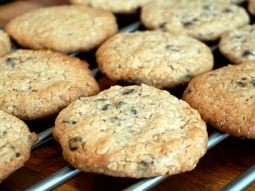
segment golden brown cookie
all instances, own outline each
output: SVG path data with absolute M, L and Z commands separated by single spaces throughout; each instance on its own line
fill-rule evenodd
M 22 47 L 33 49 L 48 49 L 58 51 L 65 53 L 80 52 L 87 52 L 97 47 L 106 39 L 117 32 L 117 25 L 115 16 L 109 12 L 80 5 L 63 5 L 61 6 L 55 6 L 42 8 L 28 12 L 11 20 L 6 26 L 6 30 L 13 40 L 19 44 Z
M 73 166 L 83 171 L 104 174 L 112 176 L 137 178 L 176 174 L 192 170 L 206 151 L 208 137 L 205 124 L 197 111 L 193 109 L 185 102 L 171 95 L 169 92 L 145 85 L 139 86 L 113 86 L 109 89 L 102 91 L 98 95 L 85 98 L 80 98 L 61 111 L 55 122 L 54 136 L 60 143 L 63 149 L 63 156 Z
M 188 83 L 192 77 L 193 77 L 204 72 L 210 71 L 213 67 L 214 62 L 212 53 L 209 47 L 203 43 L 186 35 L 173 34 L 169 32 L 153 31 L 138 32 L 128 33 L 119 33 L 110 38 L 97 50 L 96 55 L 98 66 L 101 72 L 107 75 L 111 80 L 128 82 L 134 84 L 140 84 L 142 83 L 164 89 L 177 87 Z
M 189 103 L 193 108 L 198 110 L 205 122 L 222 131 L 238 137 L 242 137 L 254 139 L 255 137 L 255 120 L 254 116 L 255 106 L 254 102 L 255 88 L 255 62 L 247 61 L 239 65 L 230 65 L 198 76 L 192 79 L 183 95 L 183 99 Z
M 88 63 L 82 60 L 60 53 L 43 50 L 39 50 L 35 51 L 31 50 L 19 50 L 0 58 L 0 108 L 6 112 L 25 120 L 30 120 L 57 115 L 63 108 L 81 96 L 86 96 L 95 95 L 99 90 L 98 85 L 94 78 L 91 76 L 91 72 L 88 68 Z
M 35 133 L 31 133 L 27 126 L 24 122 L 17 118 L 1 110 L 0 111 L 0 183 L 16 170 L 23 166 L 25 162 L 29 159 L 30 155 L 31 148 L 37 140 L 37 136 Z
M 219 49 L 222 54 L 227 58 L 229 59 L 232 64 L 240 64 L 246 60 L 250 60 L 255 61 L 255 25 L 246 25 L 244 27 L 229 31 L 223 34 L 219 43 Z
M 170 31 L 178 33 L 184 33 L 203 41 L 214 41 L 219 39 L 222 33 L 228 30 L 234 29 L 245 25 L 250 22 L 249 16 L 245 9 L 237 5 L 230 3 L 223 2 L 222 0 L 193 0 L 191 4 L 189 0 L 155 0 L 142 7 L 141 16 L 141 20 L 144 26 L 149 29 L 157 29 L 165 31 Z

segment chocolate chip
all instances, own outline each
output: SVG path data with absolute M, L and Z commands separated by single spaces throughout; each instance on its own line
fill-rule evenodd
M 19 59 L 15 58 L 7 58 L 6 63 L 8 65 L 14 67 L 15 65 L 15 61 Z
M 17 158 L 21 155 L 19 152 L 16 152 L 15 155 L 16 159 Z
M 255 88 L 255 80 L 253 80 L 252 83 Z
M 132 109 L 131 112 L 131 114 L 136 115 L 138 114 L 138 111 L 136 109 Z
M 106 110 L 107 110 L 113 106 L 111 104 L 107 104 L 101 109 L 105 111 Z
M 38 92 L 38 90 L 32 90 L 32 92 Z
M 10 148 L 11 149 L 15 151 L 15 147 L 11 145 Z
M 255 51 L 251 50 L 247 50 L 244 52 L 243 53 L 242 57 L 245 58 L 249 57 L 250 56 L 255 56 Z
M 159 28 L 163 29 L 164 28 L 165 28 L 168 23 L 169 22 L 163 22 L 163 23 L 159 25 Z
M 236 36 L 235 36 L 230 39 L 233 39 L 237 41 L 242 42 L 245 40 L 245 37 L 240 35 Z
M 244 77 L 240 79 L 244 80 L 248 80 L 247 79 L 246 77 Z
M 95 101 L 103 102 L 107 101 L 107 99 L 101 98 L 99 99 L 98 99 Z
M 62 123 L 65 123 L 69 125 L 73 125 L 77 123 L 76 121 L 70 120 L 63 120 Z
M 227 13 L 232 13 L 234 11 L 229 8 L 225 8 L 225 10 L 224 8 L 222 12 Z
M 85 144 L 85 143 L 82 138 L 83 137 L 76 137 L 69 140 L 69 149 L 72 151 L 76 151 L 79 147 L 80 144 L 83 148 Z
M 247 85 L 248 84 L 238 81 L 240 82 L 236 82 L 236 85 L 240 87 L 246 87 Z
M 185 28 L 194 28 L 195 26 L 195 24 L 191 21 L 186 21 L 182 23 Z
M 84 103 L 88 103 L 88 100 L 84 97 L 79 97 L 79 101 L 80 100 Z
M 185 79 L 186 79 L 190 80 L 192 77 L 192 75 L 190 73 L 185 75 Z
M 142 161 L 141 160 L 140 164 L 147 168 L 153 165 L 155 163 L 152 161 L 148 162 Z
M 122 94 L 122 95 L 126 95 L 131 94 L 136 92 L 136 90 L 134 89 L 126 89 L 128 90 L 124 90 Z
M 128 104 L 125 102 L 121 102 L 117 103 L 117 108 L 123 107 L 121 106 Z
M 187 93 L 185 94 L 189 94 L 193 92 L 192 91 L 191 89 L 187 89 L 185 92 Z
M 120 126 L 121 124 L 121 119 L 118 118 L 118 117 L 114 117 L 110 119 L 111 123 L 116 124 L 114 125 Z
M 214 9 L 214 6 L 212 5 L 207 5 L 203 7 L 205 10 L 209 10 L 210 11 Z
M 170 49 L 171 51 L 176 52 L 180 51 L 180 48 L 177 46 L 172 45 L 168 45 L 167 44 L 166 49 Z
M 33 60 L 33 58 L 32 57 L 28 57 L 27 56 L 26 61 Z

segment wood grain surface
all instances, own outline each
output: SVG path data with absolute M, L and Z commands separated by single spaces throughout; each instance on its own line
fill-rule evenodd
M 255 141 L 230 137 L 210 150 L 200 161 L 197 166 L 193 171 L 177 175 L 171 176 L 160 184 L 150 190 L 157 191 L 167 191 L 172 190 L 191 191 L 217 191 L 235 178 L 248 168 L 255 164 Z M 67 164 L 62 157 L 60 145 L 53 140 L 32 151 L 30 160 L 20 169 L 14 173 L 0 185 L 0 191 L 20 191 L 29 187 L 67 165 Z M 121 190 L 140 180 L 132 179 L 118 178 L 95 174 L 89 173 L 80 173 L 79 175 L 54 190 L 69 191 L 83 190 L 88 191 L 96 191 L 107 190 L 116 191 Z M 46 0 L 43 1 L 35 0 L 29 1 L 16 1 L 0 6 L 0 26 L 4 26 L 11 19 L 27 11 L 41 7 L 62 4 L 67 4 L 68 0 L 54 0 L 56 1 Z M 33 131 L 39 132 L 46 128 L 53 126 L 54 119 L 47 120 L 27 122 Z M 99 83 L 102 89 L 108 87 L 112 82 L 105 78 L 99 80 Z M 126 22 L 126 17 L 118 16 L 120 24 Z M 255 190 L 255 185 L 253 185 L 246 190 L 250 191 Z M 139 16 L 135 15 L 128 17 L 134 19 L 139 19 Z M 213 132 L 212 128 L 208 126 L 208 132 Z

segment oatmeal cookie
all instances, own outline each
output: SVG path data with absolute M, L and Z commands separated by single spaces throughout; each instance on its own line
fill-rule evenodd
M 0 167 L 0 183 L 16 170 L 23 166 L 25 162 L 29 159 L 30 155 L 31 148 L 37 140 L 37 136 L 35 133 L 31 133 L 27 126 L 24 122 L 17 118 L 1 110 L 0 111 Z
M 31 120 L 48 117 L 56 115 L 66 106 L 81 96 L 86 96 L 95 95 L 99 90 L 98 85 L 94 78 L 91 76 L 91 72 L 88 67 L 88 62 L 60 53 L 43 50 L 39 50 L 35 51 L 31 50 L 20 50 L 17 51 L 0 58 L 0 109 L 1 109 L 23 120 Z
M 201 118 L 198 112 L 190 107 L 187 103 L 173 96 L 169 92 L 150 86 L 143 85 L 139 86 L 113 86 L 109 89 L 102 91 L 98 95 L 85 98 L 80 98 L 61 111 L 55 122 L 54 136 L 60 143 L 63 149 L 63 156 L 73 166 L 83 171 L 104 174 L 112 176 L 137 178 L 176 174 L 192 170 L 206 151 L 208 137 L 205 123 Z
M 192 79 L 183 95 L 183 99 L 189 103 L 194 109 L 198 110 L 205 122 L 222 131 L 234 136 L 255 139 L 255 120 L 254 116 L 255 106 L 254 102 L 255 88 L 255 61 L 247 61 L 239 65 L 230 65 L 198 76 Z
M 213 56 L 210 48 L 203 43 L 186 35 L 173 34 L 169 32 L 153 31 L 138 32 L 131 33 L 120 33 L 115 35 L 109 39 L 97 50 L 96 55 L 98 66 L 101 72 L 107 75 L 112 81 L 122 81 L 140 85 L 142 83 L 163 89 L 172 88 L 187 84 L 190 80 L 193 77 L 204 72 L 210 71 L 213 67 L 214 63 Z
M 46 7 L 31 11 L 15 18 L 6 25 L 5 29 L 12 39 L 22 47 L 33 49 L 47 49 L 65 53 L 82 52 L 90 51 L 98 46 L 106 39 L 115 33 L 116 33 L 118 28 L 115 16 L 111 13 L 107 11 L 91 8 L 87 6 L 77 5 L 63 5 L 59 6 Z

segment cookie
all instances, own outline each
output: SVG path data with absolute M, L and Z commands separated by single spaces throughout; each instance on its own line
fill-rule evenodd
M 95 96 L 79 99 L 60 112 L 55 122 L 54 136 L 60 143 L 63 149 L 63 156 L 70 164 L 79 169 L 86 172 L 93 172 L 112 176 L 137 178 L 170 175 L 192 170 L 206 151 L 208 137 L 205 124 L 197 111 L 193 109 L 185 102 L 171 95 L 169 92 L 145 85 L 139 86 L 113 86 L 109 89 L 103 91 Z
M 158 31 L 146 31 L 142 32 L 138 31 L 133 33 L 119 33 L 110 38 L 97 49 L 96 58 L 98 65 L 100 71 L 108 76 L 111 80 L 128 82 L 134 84 L 140 84 L 142 83 L 163 89 L 172 88 L 182 85 L 187 84 L 190 80 L 193 77 L 204 72 L 209 71 L 213 68 L 213 56 L 211 51 L 208 46 L 201 42 L 186 35 L 181 35 Z
M 232 30 L 223 34 L 219 43 L 219 49 L 222 54 L 223 55 L 227 58 L 229 59 L 232 64 L 239 64 L 245 61 L 246 60 L 251 60 L 255 61 L 255 25 L 247 25 L 243 27 L 238 29 Z
M 17 118 L 1 110 L 0 111 L 0 166 L 0 183 L 16 170 L 23 166 L 24 163 L 29 159 L 30 155 L 30 150 L 33 145 L 37 140 L 37 136 L 35 133 L 31 133 L 27 126 L 24 122 Z
M 11 43 L 10 38 L 8 34 L 1 30 L 0 31 L 0 57 L 1 57 L 11 52 Z
M 35 10 L 29 12 L 15 18 L 7 24 L 5 29 L 12 39 L 22 47 L 33 49 L 47 49 L 65 53 L 80 52 L 87 52 L 97 47 L 106 39 L 115 33 L 116 33 L 118 28 L 115 16 L 109 12 L 80 5 L 63 5 L 61 6 L 55 6 L 42 8 Z
M 129 13 L 133 13 L 137 11 L 140 7 L 151 1 L 152 0 L 130 0 L 126 1 L 120 0 L 110 0 L 112 1 L 106 0 L 71 0 L 69 1 L 73 4 L 84 5 L 90 5 L 90 6 L 95 8 L 99 8 L 110 11 L 116 13 L 122 14 Z
M 245 63 L 238 65 L 231 65 L 206 73 L 193 78 L 186 89 L 183 94 L 183 99 L 189 103 L 194 109 L 198 110 L 205 122 L 222 131 L 234 136 L 255 139 L 255 121 L 254 116 L 255 106 L 254 102 L 255 88 L 255 61 L 246 61 Z
M 142 7 L 141 16 L 141 20 L 144 26 L 149 29 L 156 29 L 166 31 L 170 31 L 178 33 L 184 33 L 189 35 L 202 41 L 213 41 L 218 40 L 223 32 L 240 27 L 249 23 L 250 21 L 249 16 L 245 9 L 237 5 L 230 3 L 223 2 L 220 0 L 210 1 L 212 0 L 193 0 L 191 4 L 189 0 L 181 0 L 177 1 L 173 0 L 156 0 L 149 3 Z
M 88 96 L 96 94 L 99 90 L 98 85 L 94 78 L 91 76 L 91 72 L 88 68 L 87 62 L 64 54 L 45 50 L 19 50 L 0 58 L 0 109 L 1 109 L 23 120 L 31 120 L 53 116 L 58 114 L 59 111 L 81 96 Z
M 253 0 L 249 0 L 248 3 L 248 10 L 251 15 L 255 16 L 255 1 Z

